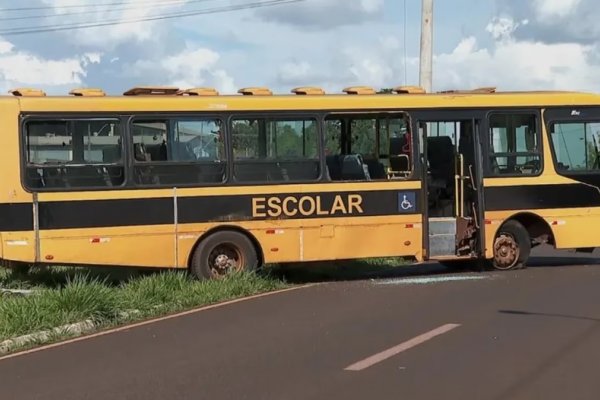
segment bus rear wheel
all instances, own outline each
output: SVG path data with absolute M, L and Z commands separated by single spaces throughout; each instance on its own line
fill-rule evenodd
M 528 232 L 522 224 L 514 220 L 509 220 L 502 226 L 496 236 L 494 243 L 494 257 L 491 264 L 493 269 L 497 270 L 506 271 L 520 269 L 524 268 L 531 251 L 531 241 Z
M 222 231 L 210 235 L 206 239 L 202 240 L 195 250 L 191 262 L 190 271 L 193 276 L 201 280 L 214 279 L 222 279 L 234 273 L 238 273 L 244 271 L 253 271 L 257 269 L 258 263 L 258 256 L 255 246 L 249 238 L 241 233 L 233 231 Z

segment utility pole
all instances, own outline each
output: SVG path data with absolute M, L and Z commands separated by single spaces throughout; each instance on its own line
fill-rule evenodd
M 422 0 L 422 29 L 421 36 L 420 59 L 420 86 L 428 92 L 428 93 L 432 91 L 433 56 L 433 0 Z

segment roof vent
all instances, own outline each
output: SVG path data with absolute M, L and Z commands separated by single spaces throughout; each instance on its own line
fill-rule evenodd
M 269 89 L 265 87 L 250 87 L 248 88 L 243 88 L 238 91 L 238 93 L 244 95 L 265 96 L 269 96 L 273 95 L 272 91 Z
M 170 95 L 177 95 L 180 89 L 176 87 L 166 86 L 141 86 L 139 87 L 135 87 L 129 90 L 124 93 L 125 96 L 140 96 L 163 95 L 161 96 Z
M 472 93 L 476 93 L 489 94 L 496 93 L 497 89 L 496 87 L 483 87 L 481 88 L 477 88 L 473 90 L 472 89 Z
M 213 88 L 202 87 L 198 88 L 193 88 L 185 90 L 179 92 L 180 95 L 197 96 L 218 96 L 219 92 L 215 89 Z
M 46 94 L 43 90 L 28 88 L 18 88 L 16 89 L 11 90 L 8 92 L 14 96 L 23 97 L 42 97 L 46 96 Z
M 350 87 L 343 89 L 343 92 L 350 95 L 372 95 L 376 94 L 376 90 L 371 87 L 365 86 L 358 86 L 354 87 Z
M 393 89 L 393 92 L 399 94 L 424 94 L 427 92 L 422 87 L 416 86 L 401 86 Z
M 78 88 L 70 91 L 69 94 L 73 96 L 82 97 L 102 97 L 106 96 L 106 94 L 102 89 L 94 88 Z
M 290 92 L 297 95 L 325 95 L 325 91 L 321 88 L 317 87 L 297 87 L 299 88 L 295 88 Z
M 478 88 L 470 90 L 451 90 L 439 92 L 442 94 L 491 94 L 496 93 L 496 87 L 481 87 L 483 88 Z

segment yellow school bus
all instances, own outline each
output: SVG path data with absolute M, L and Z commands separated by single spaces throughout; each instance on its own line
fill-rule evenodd
M 266 88 L 245 88 L 237 95 L 223 96 L 210 88 L 136 87 L 119 96 L 107 96 L 100 89 L 75 89 L 67 96 L 48 96 L 36 89 L 18 89 L 0 99 L 2 130 L 0 189 L 0 256 L 7 265 L 90 265 L 188 269 L 200 279 L 220 277 L 237 270 L 252 270 L 264 264 L 400 256 L 452 264 L 478 261 L 502 271 L 524 267 L 532 247 L 545 242 L 560 248 L 592 249 L 600 245 L 596 228 L 600 223 L 600 95 L 562 92 L 498 93 L 492 88 L 429 94 L 416 87 L 400 87 L 385 95 L 367 87 L 351 87 L 333 96 L 316 87 L 295 88 L 290 95 L 274 95 Z

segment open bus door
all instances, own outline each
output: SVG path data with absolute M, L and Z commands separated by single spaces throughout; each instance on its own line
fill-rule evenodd
M 427 259 L 442 260 L 471 259 L 482 257 L 485 253 L 483 217 L 483 201 L 482 156 L 480 136 L 480 120 L 472 118 L 457 119 L 455 114 L 453 119 L 441 119 L 439 113 L 435 119 L 422 118 L 417 122 L 422 154 L 423 189 L 427 204 L 424 216 L 425 253 Z

